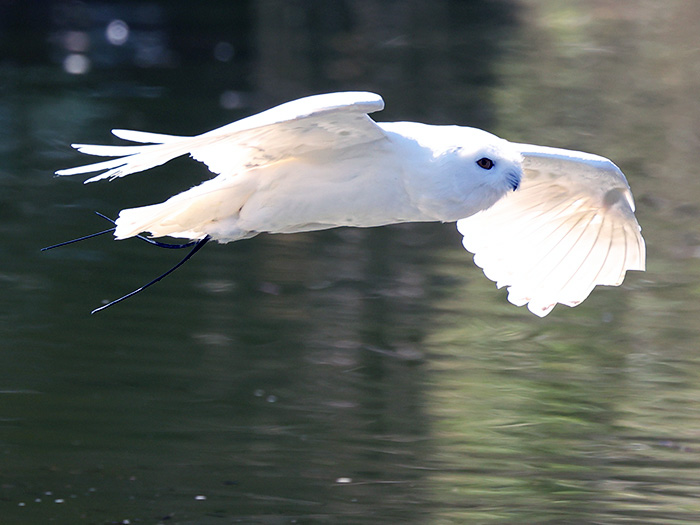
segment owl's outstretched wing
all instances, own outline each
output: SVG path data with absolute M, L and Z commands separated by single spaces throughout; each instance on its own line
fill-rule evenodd
M 207 165 L 212 172 L 225 175 L 234 175 L 238 172 L 322 149 L 333 150 L 383 139 L 385 133 L 366 115 L 384 108 L 382 96 L 366 92 L 343 92 L 311 96 L 293 101 L 194 137 L 176 136 L 129 130 L 113 130 L 113 135 L 142 145 L 123 146 L 74 144 L 74 148 L 85 154 L 118 158 L 103 162 L 57 171 L 57 175 L 71 175 L 104 171 L 85 182 L 117 178 L 158 166 L 176 157 L 187 154 Z
M 519 306 L 527 304 L 530 311 L 542 317 L 548 314 L 557 303 L 574 306 L 583 301 L 597 285 L 621 285 L 627 270 L 645 270 L 645 245 L 634 212 L 634 202 L 627 180 L 618 167 L 606 158 L 574 151 L 516 143 L 523 156 L 523 177 L 520 189 L 509 194 L 488 209 L 458 221 L 457 226 L 463 237 L 464 248 L 475 254 L 474 261 L 498 287 L 508 286 L 508 301 Z

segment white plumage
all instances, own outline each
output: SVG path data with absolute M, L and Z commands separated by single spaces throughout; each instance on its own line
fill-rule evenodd
M 475 254 L 474 261 L 498 287 L 508 286 L 508 300 L 517 306 L 526 304 L 533 313 L 544 317 L 557 303 L 575 306 L 584 300 L 596 285 L 620 285 L 627 270 L 645 270 L 645 246 L 634 213 L 634 203 L 624 175 L 613 163 L 603 157 L 560 149 L 520 144 L 516 144 L 523 156 L 524 177 L 519 190 L 506 196 L 490 208 L 456 222 L 465 248 Z
M 294 101 L 197 136 L 185 137 L 125 130 L 112 130 L 117 137 L 141 144 L 133 146 L 74 145 L 81 153 L 119 158 L 57 172 L 58 176 L 102 172 L 85 182 L 121 177 L 157 166 L 186 153 L 207 165 L 218 176 L 158 204 L 121 211 L 114 236 L 121 240 L 147 231 L 153 235 L 200 239 L 208 236 L 224 243 L 264 233 L 290 233 L 344 226 L 367 227 L 409 221 L 456 221 L 466 249 L 475 254 L 474 261 L 499 287 L 508 286 L 508 300 L 543 317 L 558 303 L 574 306 L 586 298 L 596 285 L 620 285 L 627 270 L 645 270 L 645 247 L 635 215 L 631 192 L 623 173 L 608 159 L 575 151 L 512 143 L 478 129 L 454 126 L 432 126 L 410 122 L 376 123 L 367 114 L 384 108 L 382 97 L 372 93 L 350 92 L 312 96 Z

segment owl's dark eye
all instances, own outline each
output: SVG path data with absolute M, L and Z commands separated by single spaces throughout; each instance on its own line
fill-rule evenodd
M 494 162 L 490 159 L 485 157 L 476 161 L 477 165 L 482 168 L 486 170 L 490 170 L 494 165 Z

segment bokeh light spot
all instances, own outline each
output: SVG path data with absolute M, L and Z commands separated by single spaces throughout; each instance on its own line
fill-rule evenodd
M 105 33 L 108 42 L 113 45 L 120 46 L 126 43 L 129 37 L 129 26 L 123 20 L 115 19 L 110 22 L 107 27 Z
M 67 73 L 77 75 L 85 74 L 89 71 L 91 63 L 89 58 L 83 54 L 73 53 L 66 56 L 63 62 L 63 68 Z

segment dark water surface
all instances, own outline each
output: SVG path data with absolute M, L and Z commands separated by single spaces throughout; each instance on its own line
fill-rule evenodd
M 700 523 L 700 32 L 700 3 L 597 0 L 259 2 L 9 2 L 0 9 L 0 523 L 353 523 Z M 376 118 L 474 125 L 512 140 L 592 151 L 612 158 L 629 177 L 648 248 L 648 272 L 629 274 L 622 288 L 599 288 L 575 310 L 559 306 L 544 320 L 511 305 L 471 261 L 453 225 L 425 224 L 275 236 L 207 247 L 178 272 L 140 296 L 92 317 L 90 310 L 141 285 L 173 264 L 182 254 L 106 236 L 41 254 L 38 248 L 108 227 L 93 211 L 115 216 L 122 208 L 158 202 L 208 177 L 205 167 L 185 158 L 128 179 L 82 186 L 82 178 L 52 178 L 53 171 L 87 162 L 67 146 L 72 142 L 112 143 L 111 127 L 194 135 L 301 95 L 343 89 L 370 89 L 384 95 L 388 109 Z

